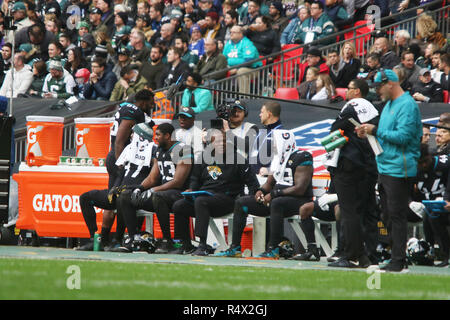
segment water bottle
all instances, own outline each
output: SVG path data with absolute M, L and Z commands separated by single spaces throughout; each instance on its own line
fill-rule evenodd
M 347 143 L 348 139 L 348 138 L 344 136 L 324 146 L 325 150 L 328 152 L 329 152 Z
M 344 136 L 344 131 L 340 129 L 339 129 L 332 132 L 328 135 L 320 140 L 320 143 L 324 146 L 334 141 L 335 140 Z
M 94 242 L 93 251 L 100 251 L 100 245 L 101 239 L 100 234 L 96 233 L 94 235 Z

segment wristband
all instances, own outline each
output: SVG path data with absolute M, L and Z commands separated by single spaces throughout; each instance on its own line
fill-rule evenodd
M 283 190 L 281 189 L 274 189 L 269 193 L 271 194 L 271 198 L 273 199 L 283 195 Z
M 372 131 L 372 135 L 375 136 L 376 136 L 377 132 L 378 126 L 375 126 Z
M 258 188 L 255 193 L 258 191 L 260 191 L 265 195 L 269 193 L 269 192 L 266 191 L 262 188 Z

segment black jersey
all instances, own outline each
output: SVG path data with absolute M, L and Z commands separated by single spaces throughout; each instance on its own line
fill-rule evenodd
M 120 165 L 124 166 L 125 172 L 122 182 L 122 184 L 131 185 L 139 184 L 147 177 L 151 170 L 152 164 L 152 159 L 156 157 L 156 152 L 157 146 L 152 142 L 144 139 L 134 133 L 131 143 L 126 146 L 116 162 L 116 165 L 120 166 Z
M 193 164 L 193 152 L 191 147 L 184 144 L 180 142 L 176 142 L 172 147 L 167 150 L 163 150 L 160 146 L 156 151 L 156 157 L 161 178 L 160 183 L 163 184 L 174 179 L 177 163 L 181 161 L 181 160 L 190 159 Z M 189 179 L 186 179 L 186 185 L 182 188 L 186 188 Z
M 249 164 L 237 164 L 215 163 L 210 164 L 198 164 L 194 166 L 190 181 L 189 188 L 195 191 L 199 190 L 210 191 L 214 193 L 223 193 L 233 197 L 244 194 L 244 186 L 247 185 L 250 194 L 254 194 L 259 186 L 259 184 L 255 174 L 250 168 Z
M 448 178 L 450 164 L 450 160 L 448 155 L 441 155 L 439 156 L 434 156 L 432 165 L 430 170 L 424 171 L 418 170 L 417 177 L 417 187 L 420 193 L 422 193 L 426 200 L 434 200 L 438 197 L 444 197 L 446 189 Z
M 117 132 L 122 120 L 133 120 L 136 124 L 148 121 L 148 116 L 138 107 L 133 104 L 126 102 L 124 102 L 119 105 L 119 108 L 114 117 L 114 122 L 110 132 L 111 140 L 111 150 L 114 150 L 115 143 Z M 130 143 L 131 139 L 125 144 L 127 145 Z
M 283 180 L 275 185 L 274 189 L 283 189 L 294 186 L 294 179 L 295 171 L 298 166 L 313 166 L 313 158 L 310 152 L 297 150 L 290 155 L 289 159 L 286 164 L 286 169 L 285 167 L 284 173 Z M 308 186 L 305 192 L 304 197 L 313 197 L 312 186 L 312 180 Z

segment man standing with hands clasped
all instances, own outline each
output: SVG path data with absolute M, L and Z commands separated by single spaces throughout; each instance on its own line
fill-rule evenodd
M 362 138 L 374 135 L 384 151 L 376 157 L 377 166 L 379 174 L 379 188 L 383 212 L 387 221 L 388 231 L 392 247 L 392 260 L 381 270 L 395 272 L 408 272 L 406 257 L 408 200 L 412 184 L 412 179 L 417 173 L 417 161 L 420 155 L 420 144 L 422 133 L 421 115 L 417 104 L 411 96 L 401 88 L 396 73 L 389 69 L 382 69 L 376 75 L 372 86 L 377 87 L 377 91 L 383 101 L 387 102 L 381 114 L 378 127 L 367 123 L 356 128 L 358 136 Z

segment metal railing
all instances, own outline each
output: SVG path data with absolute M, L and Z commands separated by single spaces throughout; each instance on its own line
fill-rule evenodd
M 277 87 L 295 87 L 300 75 L 300 71 L 298 67 L 298 59 L 305 55 L 285 58 L 285 54 L 297 49 L 306 47 L 306 45 L 300 45 L 287 50 L 274 53 L 270 55 L 247 62 L 241 65 L 226 69 L 228 71 L 235 68 L 248 66 L 257 61 L 266 61 L 270 58 L 275 59 L 274 62 L 239 75 L 228 76 L 224 79 L 216 81 L 205 86 L 211 89 L 213 93 L 213 102 L 214 106 L 221 104 L 227 97 L 240 98 L 249 98 L 238 94 L 240 93 L 248 93 L 259 96 L 265 96 L 272 97 Z M 357 35 L 356 30 L 364 26 L 357 26 L 336 33 L 318 41 L 314 41 L 308 45 L 318 44 L 322 41 L 343 36 L 345 33 L 354 32 L 353 37 L 346 40 L 338 41 L 330 45 L 320 47 L 325 56 L 331 49 L 339 49 L 341 45 L 348 41 L 352 41 L 356 42 L 361 39 L 365 38 L 368 34 Z M 450 6 L 446 6 L 427 13 L 433 17 L 438 25 L 438 30 L 445 35 L 449 34 L 450 22 L 448 18 Z M 72 150 L 75 148 L 75 125 L 73 119 L 64 125 L 63 141 L 63 151 Z M 15 162 L 25 161 L 26 151 L 26 133 L 21 132 L 20 135 L 16 133 L 15 142 Z M 415 32 L 410 36 L 415 37 L 416 33 L 414 26 L 417 17 L 412 17 L 378 29 L 382 31 L 392 31 L 401 25 L 403 29 L 410 27 Z M 177 113 L 178 108 L 181 104 L 183 92 L 181 91 L 176 93 L 172 100 L 170 113 Z M 383 21 L 397 17 L 417 9 L 413 8 L 380 20 Z M 372 36 L 368 41 L 364 41 L 363 49 L 368 52 L 374 41 Z M 96 116 L 103 117 L 112 117 L 116 111 L 113 111 Z M 438 0 L 420 7 L 425 8 L 436 3 L 441 0 Z M 392 32 L 387 32 L 388 39 L 393 39 L 394 33 Z M 206 79 L 216 73 L 222 72 L 224 70 L 212 73 L 205 77 Z M 165 117 L 164 110 L 158 116 Z M 364 54 L 360 58 L 364 63 Z M 162 91 L 165 89 L 161 89 L 157 91 Z M 378 30 L 374 30 L 371 34 Z M 228 91 L 234 93 L 223 92 Z

